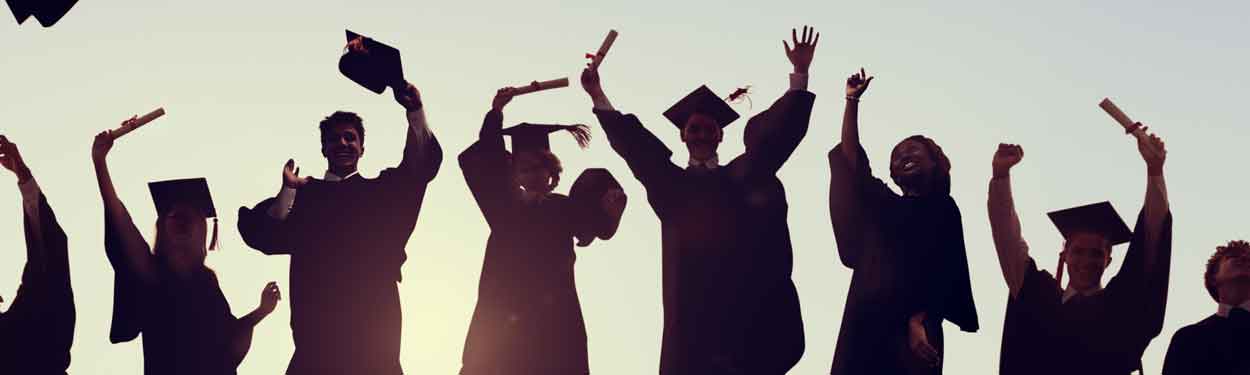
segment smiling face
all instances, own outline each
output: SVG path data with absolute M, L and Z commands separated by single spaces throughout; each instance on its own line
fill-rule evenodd
M 712 117 L 697 113 L 690 116 L 687 121 L 681 132 L 681 139 L 686 145 L 691 157 L 696 160 L 708 160 L 715 156 L 719 145 L 722 140 L 723 133 L 721 127 Z
M 892 177 L 899 186 L 905 190 L 916 190 L 920 185 L 931 183 L 937 164 L 927 146 L 919 140 L 908 139 L 899 143 L 891 153 L 890 172 Z
M 1088 290 L 1101 285 L 1101 279 L 1104 272 L 1111 262 L 1111 247 L 1105 236 L 1089 233 L 1077 233 L 1072 235 L 1065 242 L 1065 248 L 1061 255 L 1067 265 L 1067 269 L 1070 275 L 1069 285 L 1078 290 Z
M 1218 259 L 1214 267 L 1208 270 L 1208 282 L 1218 293 L 1219 289 L 1237 284 L 1244 286 L 1250 286 L 1250 246 L 1246 246 L 1242 243 L 1235 243 L 1222 249 L 1217 254 Z M 1234 296 L 1225 296 L 1221 298 L 1217 296 L 1220 302 L 1233 305 L 1238 305 L 1244 301 L 1231 300 Z
M 363 137 L 356 124 L 345 122 L 338 122 L 329 125 L 322 133 L 322 154 L 326 158 L 330 171 L 339 176 L 346 176 L 356 171 L 358 162 L 364 151 L 363 144 Z
M 203 263 L 207 253 L 206 241 L 207 237 L 207 219 L 203 212 L 188 204 L 178 204 L 167 212 L 161 214 L 157 221 L 157 246 L 163 258 L 172 265 L 181 268 L 189 268 Z

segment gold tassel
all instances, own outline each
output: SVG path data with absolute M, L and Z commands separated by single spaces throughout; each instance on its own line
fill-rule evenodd
M 213 220 L 213 224 L 212 235 L 209 250 L 217 250 L 218 246 L 218 219 L 214 217 Z

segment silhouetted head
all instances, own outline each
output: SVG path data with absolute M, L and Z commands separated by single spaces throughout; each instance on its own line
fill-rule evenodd
M 1065 263 L 1070 276 L 1069 285 L 1077 290 L 1087 290 L 1095 288 L 1101 285 L 1102 276 L 1112 260 L 1111 255 L 1112 247 L 1111 243 L 1103 234 L 1091 232 L 1079 232 L 1071 235 L 1065 240 L 1064 249 L 1060 255 Z
M 157 233 L 155 239 L 154 253 L 162 265 L 172 270 L 192 270 L 203 266 L 207 255 L 207 247 L 208 233 L 207 218 L 204 212 L 192 204 L 179 203 L 174 205 L 166 212 L 160 212 L 156 221 Z
M 345 177 L 357 171 L 358 162 L 364 151 L 363 143 L 365 134 L 362 119 L 353 112 L 337 111 L 320 121 L 321 149 L 322 155 L 326 158 L 329 170 L 336 175 Z
M 558 157 L 548 150 L 532 150 L 518 152 L 512 155 L 511 160 L 513 179 L 518 186 L 529 192 L 546 194 L 554 190 L 559 184 L 562 165 Z
M 896 145 L 892 151 L 890 165 L 890 174 L 893 180 L 906 195 L 918 196 L 933 194 L 950 195 L 950 174 L 951 164 L 942 150 L 932 139 L 919 135 L 915 135 L 905 139 Z
M 1246 302 L 1231 300 L 1237 298 L 1230 295 L 1222 295 L 1219 290 L 1230 288 L 1250 288 L 1250 244 L 1245 241 L 1237 240 L 1231 241 L 1226 245 L 1217 247 L 1215 254 L 1209 259 L 1204 276 L 1204 284 L 1210 296 L 1218 302 L 1236 306 Z
M 720 143 L 723 137 L 723 131 L 721 125 L 716 122 L 716 120 L 709 116 L 701 113 L 696 113 L 691 115 L 681 129 L 681 139 L 686 145 L 691 158 L 698 160 L 708 160 L 715 156 Z

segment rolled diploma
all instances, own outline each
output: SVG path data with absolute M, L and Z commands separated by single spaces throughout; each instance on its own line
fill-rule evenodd
M 1099 106 L 1116 121 L 1125 128 L 1126 131 L 1131 131 L 1136 129 L 1135 123 L 1108 98 L 1104 98 L 1100 103 Z
M 617 30 L 610 30 L 593 59 L 592 64 L 592 69 L 597 69 L 607 54 L 618 35 Z
M 123 136 L 136 129 L 166 114 L 164 108 L 158 108 L 144 115 L 139 117 L 133 121 L 119 127 L 112 131 L 113 138 L 117 138 Z
M 569 81 L 567 77 L 563 78 L 555 79 L 545 81 L 537 82 L 527 85 L 513 88 L 515 89 L 513 96 L 518 96 L 545 90 L 565 87 L 569 86 Z

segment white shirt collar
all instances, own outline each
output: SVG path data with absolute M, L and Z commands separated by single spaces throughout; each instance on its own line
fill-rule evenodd
M 1097 295 L 1103 291 L 1103 287 L 1101 285 L 1086 291 L 1082 292 L 1075 289 L 1069 286 L 1069 287 L 1065 289 L 1062 298 L 1062 302 L 1065 303 L 1069 301 L 1073 297 L 1079 294 L 1079 295 L 1087 297 Z
M 705 168 L 709 170 L 714 170 L 719 167 L 719 163 L 718 156 L 714 154 L 711 158 L 704 160 L 698 160 L 693 158 L 693 157 L 689 159 L 688 165 L 688 169 L 697 167 L 701 168 Z
M 358 174 L 358 171 L 350 174 L 344 177 L 340 177 L 331 172 L 327 170 L 324 176 L 324 180 L 330 182 L 339 182 L 345 180 L 354 176 Z
M 1246 301 L 1239 305 L 1235 306 L 1220 303 L 1216 314 L 1221 317 L 1227 318 L 1233 309 L 1240 308 L 1245 310 L 1250 311 L 1250 301 Z

